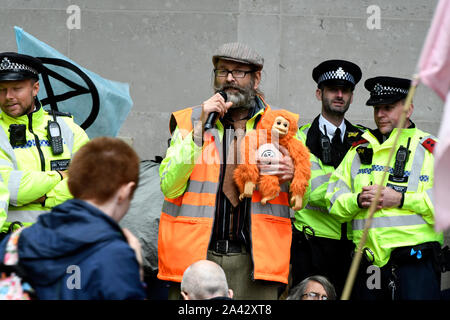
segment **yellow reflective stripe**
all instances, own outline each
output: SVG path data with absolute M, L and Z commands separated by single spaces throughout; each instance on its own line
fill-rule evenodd
M 419 215 L 403 215 L 401 216 L 392 216 L 374 217 L 371 224 L 370 228 L 372 229 L 377 228 L 396 227 L 427 224 L 425 220 Z M 363 230 L 367 219 L 352 220 L 352 226 L 353 230 Z
M 35 223 L 40 215 L 46 213 L 50 212 L 48 211 L 9 211 L 7 217 L 6 222 L 10 222 L 19 221 L 23 223 Z

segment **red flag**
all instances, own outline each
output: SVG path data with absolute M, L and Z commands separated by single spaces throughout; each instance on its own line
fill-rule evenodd
M 419 62 L 419 76 L 421 81 L 426 85 L 432 89 L 444 100 L 450 88 L 450 0 L 440 0 L 436 8 L 435 12 L 421 55 Z

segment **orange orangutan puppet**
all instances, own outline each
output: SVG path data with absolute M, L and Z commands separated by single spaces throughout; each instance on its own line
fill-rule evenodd
M 278 144 L 286 148 L 294 163 L 294 176 L 290 185 L 291 201 L 291 205 L 294 210 L 300 210 L 302 207 L 302 199 L 306 189 L 311 174 L 310 167 L 311 167 L 308 148 L 300 141 L 295 138 L 298 129 L 296 118 L 293 114 L 285 110 L 271 110 L 266 111 L 261 122 L 260 128 L 248 132 L 242 142 L 241 147 L 241 161 L 234 172 L 234 179 L 239 189 L 240 194 L 239 199 L 241 200 L 245 197 L 252 197 L 253 192 L 258 184 L 262 199 L 261 202 L 264 205 L 269 201 L 276 198 L 279 194 L 280 190 L 279 179 L 277 176 L 260 174 L 257 164 L 257 159 L 258 153 L 260 158 L 273 158 L 273 162 L 276 162 L 278 157 L 282 156 L 278 149 Z

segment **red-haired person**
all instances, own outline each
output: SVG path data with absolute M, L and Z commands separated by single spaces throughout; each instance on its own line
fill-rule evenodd
M 121 229 L 118 224 L 128 210 L 134 192 L 138 184 L 139 174 L 139 158 L 133 149 L 120 139 L 105 137 L 99 137 L 89 142 L 76 153 L 69 167 L 69 177 L 68 186 L 74 198 L 52 209 L 51 213 L 39 216 L 38 221 L 31 226 L 20 230 L 18 245 L 19 264 L 29 277 L 38 299 L 80 299 L 84 300 L 99 299 L 145 299 L 145 294 L 140 275 L 140 248 L 138 240 L 127 230 Z M 4 256 L 8 237 L 0 244 L 0 257 Z

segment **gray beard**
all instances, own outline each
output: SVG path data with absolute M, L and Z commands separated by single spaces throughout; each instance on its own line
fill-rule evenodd
M 254 95 L 250 94 L 244 94 L 240 92 L 236 92 L 238 93 L 227 93 L 227 102 L 233 102 L 233 104 L 230 108 L 251 108 L 251 102 L 254 101 Z
M 251 87 L 246 88 L 235 86 L 226 83 L 221 86 L 214 85 L 215 92 L 221 91 L 225 91 L 227 94 L 227 102 L 233 102 L 232 108 L 248 108 L 246 109 L 252 108 L 255 104 L 256 89 L 255 91 L 252 87 L 254 83 L 250 83 Z M 227 92 L 227 88 L 234 88 L 238 90 L 237 92 Z

